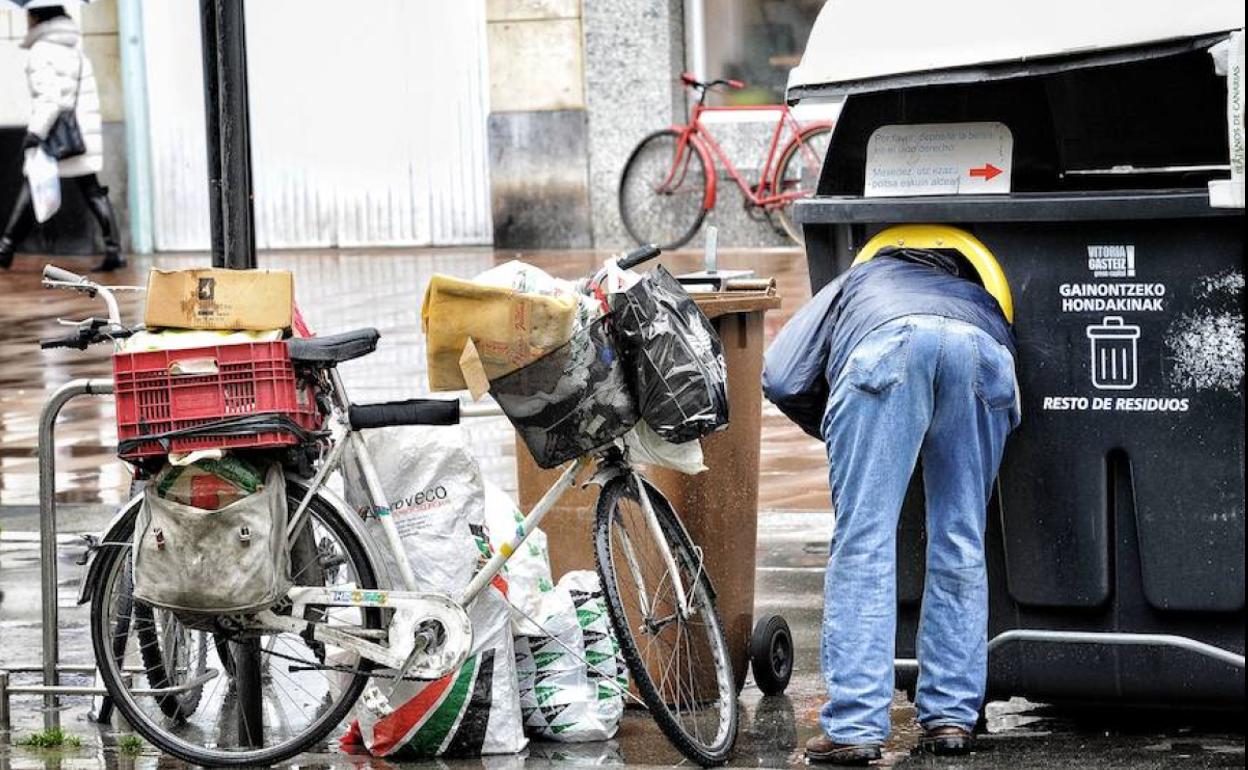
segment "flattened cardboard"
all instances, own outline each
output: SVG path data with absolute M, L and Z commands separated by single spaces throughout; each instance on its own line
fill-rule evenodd
M 149 274 L 147 297 L 144 320 L 148 327 L 218 330 L 265 330 L 289 328 L 292 324 L 293 302 L 293 275 L 287 270 L 234 270 L 206 268 L 187 270 L 152 270 Z

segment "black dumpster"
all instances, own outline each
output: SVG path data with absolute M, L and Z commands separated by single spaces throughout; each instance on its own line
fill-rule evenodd
M 1092 54 L 1052 58 L 965 73 L 926 73 L 850 86 L 815 197 L 798 203 L 795 216 L 804 226 L 812 285 L 816 290 L 849 264 L 868 240 L 889 227 L 911 223 L 945 224 L 965 230 L 987 246 L 1003 268 L 1013 296 L 1024 422 L 1010 442 L 989 515 L 990 696 L 1020 695 L 1047 701 L 1244 707 L 1245 568 L 1244 210 L 1211 207 L 1208 181 L 1228 175 L 1227 80 L 1216 73 L 1208 51 L 1225 34 Z M 863 197 L 868 141 L 884 125 L 1002 122 L 1013 135 L 1012 188 L 1005 194 Z M 923 582 L 924 530 L 921 489 L 916 478 L 899 526 L 898 686 L 913 687 L 916 628 Z

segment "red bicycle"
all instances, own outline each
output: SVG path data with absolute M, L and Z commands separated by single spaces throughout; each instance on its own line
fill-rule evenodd
M 632 152 L 624 168 L 619 189 L 620 214 L 625 228 L 638 244 L 655 243 L 665 250 L 679 248 L 697 233 L 707 213 L 716 206 L 717 162 L 722 165 L 744 194 L 747 210 L 760 210 L 769 221 L 775 213 L 784 232 L 797 244 L 802 244 L 801 232 L 791 219 L 792 201 L 813 194 L 831 135 L 832 123 L 824 121 L 800 123 L 787 105 L 705 106 L 707 93 L 722 89 L 742 89 L 745 83 L 727 78 L 702 83 L 686 72 L 680 77 L 685 86 L 694 89 L 699 97 L 688 122 L 657 131 L 644 138 Z M 744 179 L 701 119 L 704 112 L 771 111 L 778 115 L 758 180 L 753 186 Z M 790 137 L 777 154 L 780 141 L 787 128 Z

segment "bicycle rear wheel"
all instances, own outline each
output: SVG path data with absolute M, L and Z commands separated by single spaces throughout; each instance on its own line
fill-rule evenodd
M 598 500 L 595 533 L 596 560 L 609 614 L 637 689 L 662 731 L 683 755 L 702 766 L 720 765 L 728 759 L 736 740 L 738 717 L 737 693 L 723 628 L 715 608 L 712 585 L 702 566 L 701 553 L 690 541 L 669 502 L 648 482 L 645 491 L 657 518 L 664 542 L 674 557 L 691 612 L 681 618 L 675 590 L 659 546 L 653 537 L 634 479 L 622 475 L 606 483 Z
M 101 677 L 118 710 L 136 731 L 161 751 L 191 763 L 209 766 L 268 766 L 310 749 L 340 725 L 367 683 L 372 665 L 361 658 L 295 633 L 259 634 L 238 631 L 228 618 L 178 617 L 189 628 L 212 624 L 211 633 L 189 633 L 184 636 L 193 646 L 178 655 L 171 649 L 143 650 L 139 647 L 157 637 L 150 625 L 142 635 L 144 606 L 125 591 L 130 549 L 112 546 L 100 551 L 100 582 L 94 588 L 91 617 L 92 640 Z M 313 498 L 304 529 L 291 546 L 294 585 L 353 585 L 360 588 L 377 588 L 377 576 L 364 545 L 325 500 Z M 382 627 L 381 611 L 346 607 L 309 608 L 304 618 L 378 633 Z M 180 708 L 169 714 L 170 693 L 146 694 L 144 690 L 191 684 L 183 693 L 197 692 L 194 712 Z M 289 486 L 288 502 L 293 513 L 304 491 L 296 485 Z M 155 618 L 165 611 L 150 607 Z
M 132 604 L 134 632 L 137 636 L 141 658 L 149 684 L 154 690 L 177 687 L 202 675 L 207 669 L 208 646 L 205 632 L 188 629 L 171 611 L 155 609 L 143 603 Z M 202 685 L 178 693 L 156 698 L 163 713 L 174 721 L 189 718 L 198 708 L 203 692 Z M 119 635 L 114 638 L 113 650 L 117 650 L 123 640 Z M 132 584 L 122 588 L 132 592 Z M 127 564 L 127 582 L 130 570 Z
M 778 162 L 772 190 L 778 193 L 799 192 L 803 197 L 814 195 L 830 142 L 832 130 L 831 126 L 820 126 L 803 132 L 798 140 L 791 142 Z M 776 210 L 782 228 L 792 241 L 800 246 L 805 245 L 800 227 L 793 220 L 793 201 Z
M 706 199 L 708 179 L 712 171 L 691 144 L 680 147 L 680 133 L 671 129 L 666 129 L 651 134 L 642 140 L 632 152 L 624 167 L 619 188 L 619 206 L 621 219 L 630 236 L 640 245 L 654 243 L 664 250 L 676 249 L 688 242 L 698 231 L 707 212 Z

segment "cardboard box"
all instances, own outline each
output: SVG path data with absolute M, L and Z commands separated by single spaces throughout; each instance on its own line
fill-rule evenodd
M 157 327 L 216 330 L 265 330 L 290 328 L 292 321 L 293 297 L 293 275 L 287 270 L 235 270 L 206 268 L 187 270 L 150 270 L 144 319 L 148 329 Z

